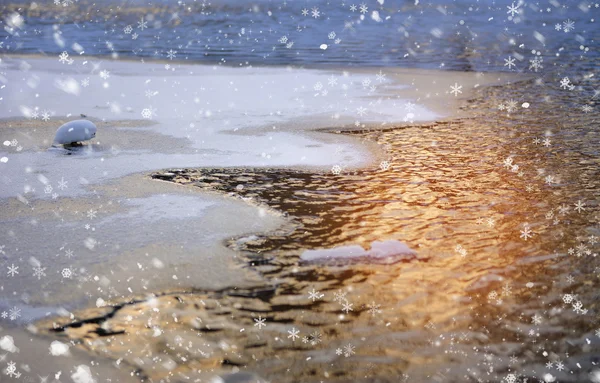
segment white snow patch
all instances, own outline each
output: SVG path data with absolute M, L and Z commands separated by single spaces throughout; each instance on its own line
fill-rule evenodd
M 53 341 L 50 346 L 49 350 L 51 355 L 56 356 L 69 356 L 70 354 L 68 345 L 59 341 Z
M 19 348 L 15 347 L 14 340 L 12 336 L 6 335 L 0 339 L 0 347 L 1 349 L 12 353 L 19 352 Z
M 76 372 L 71 375 L 72 380 L 76 383 L 96 383 L 96 381 L 93 377 L 90 368 L 86 365 L 80 365 L 78 366 L 77 367 Z

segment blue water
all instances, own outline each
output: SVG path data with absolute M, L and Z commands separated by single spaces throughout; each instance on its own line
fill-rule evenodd
M 597 42 L 600 36 L 597 20 L 600 10 L 595 4 L 576 1 L 550 2 L 472 1 L 417 1 L 387 0 L 381 5 L 378 1 L 270 0 L 249 1 L 237 0 L 197 1 L 108 1 L 64 3 L 74 0 L 60 0 L 61 4 L 54 6 L 50 0 L 33 10 L 26 1 L 19 12 L 25 19 L 21 28 L 4 28 L 0 29 L 1 52 L 57 55 L 64 51 L 72 55 L 80 54 L 72 45 L 77 42 L 85 55 L 109 55 L 183 61 L 223 63 L 229 65 L 380 66 L 432 68 L 467 71 L 503 71 L 537 72 L 568 69 L 589 70 L 595 67 L 598 56 Z M 4 23 L 15 7 L 5 4 L 2 8 Z M 514 66 L 505 66 L 508 56 L 515 57 Z M 537 56 L 542 67 L 532 67 L 531 62 Z M 512 17 L 508 8 L 514 4 L 518 9 Z M 327 44 L 327 50 L 320 49 L 321 44 Z M 368 8 L 361 13 L 361 3 Z M 575 22 L 572 29 L 568 27 L 570 21 Z M 64 45 L 57 41 L 57 36 L 64 41 Z

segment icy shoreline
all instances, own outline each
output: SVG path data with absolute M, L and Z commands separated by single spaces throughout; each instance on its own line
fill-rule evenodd
M 96 58 L 78 58 L 72 67 L 52 59 L 2 58 L 5 84 L 9 94 L 0 113 L 1 142 L 0 157 L 4 157 L 1 194 L 4 218 L 0 223 L 8 264 L 17 264 L 22 272 L 0 296 L 2 307 L 64 307 L 69 310 L 95 302 L 97 306 L 151 292 L 188 288 L 219 289 L 231 286 L 250 287 L 261 283 L 259 275 L 236 266 L 236 253 L 222 245 L 222 240 L 244 234 L 274 230 L 285 220 L 274 212 L 233 199 L 147 179 L 142 173 L 167 168 L 184 167 L 309 167 L 328 171 L 336 165 L 346 169 L 371 165 L 378 151 L 351 137 L 314 132 L 318 129 L 388 126 L 404 122 L 428 121 L 440 116 L 439 111 L 452 115 L 459 99 L 448 94 L 449 86 L 460 80 L 465 94 L 482 80 L 477 75 L 458 72 L 443 76 L 438 72 L 402 70 L 388 72 L 388 84 L 371 89 L 376 73 L 360 70 L 350 72 L 280 68 L 233 68 L 197 65 L 173 65 L 107 61 Z M 82 112 L 98 123 L 98 133 L 92 143 L 74 154 L 47 149 L 59 125 L 78 116 Z M 30 321 L 39 317 L 30 317 L 17 320 Z

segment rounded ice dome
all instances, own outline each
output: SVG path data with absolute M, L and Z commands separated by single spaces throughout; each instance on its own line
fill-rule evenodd
M 97 130 L 95 124 L 88 120 L 81 119 L 68 122 L 59 127 L 54 138 L 54 143 L 59 144 L 71 144 L 88 140 L 94 138 Z

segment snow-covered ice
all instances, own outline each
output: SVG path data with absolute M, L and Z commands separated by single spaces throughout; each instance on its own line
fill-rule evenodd
M 369 260 L 380 261 L 388 259 L 396 261 L 413 259 L 417 253 L 408 247 L 405 243 L 397 240 L 387 240 L 385 241 L 375 241 L 371 243 L 371 247 L 368 251 L 358 245 L 351 245 L 343 246 L 327 249 L 307 250 L 302 253 L 301 260 L 308 262 L 321 262 L 351 260 L 356 260 L 360 259 L 368 262 Z

